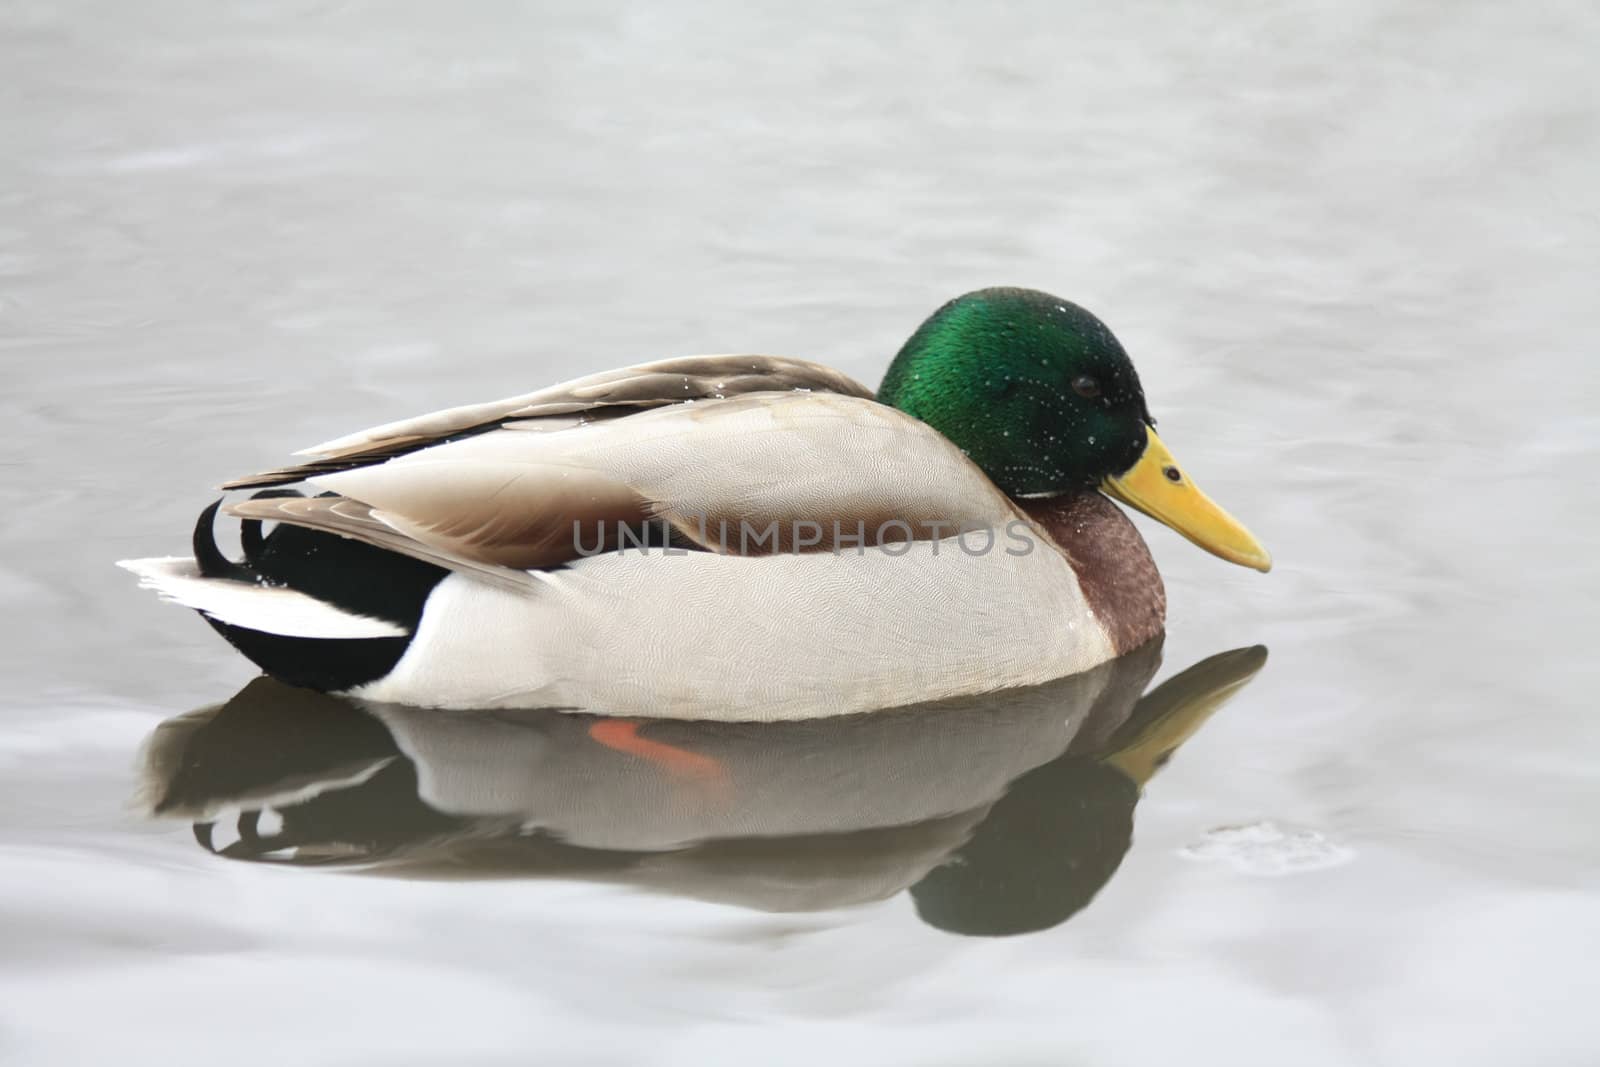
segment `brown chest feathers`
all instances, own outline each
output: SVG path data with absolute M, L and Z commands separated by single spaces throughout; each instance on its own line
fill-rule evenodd
M 1052 537 L 1068 557 L 1091 609 L 1105 628 L 1119 656 L 1140 646 L 1163 632 L 1166 602 L 1162 579 L 1144 541 L 1136 527 L 1116 505 L 1097 491 L 1085 490 L 1051 497 L 1016 501 L 1024 511 Z

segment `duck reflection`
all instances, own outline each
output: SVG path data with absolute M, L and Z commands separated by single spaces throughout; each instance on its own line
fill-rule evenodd
M 763 724 L 614 719 L 552 710 L 456 712 L 356 703 L 258 678 L 226 703 L 166 721 L 150 737 L 144 753 L 145 801 L 157 816 L 189 819 L 202 847 L 231 859 L 303 865 L 345 865 L 412 876 L 573 878 L 606 881 L 770 911 L 806 911 L 880 900 L 909 887 L 918 915 L 940 929 L 974 935 L 1013 934 L 1053 927 L 1081 909 L 1113 875 L 1130 844 L 1133 810 L 1146 781 L 1267 658 L 1260 646 L 1213 655 L 1141 696 L 1161 660 L 1158 642 L 1126 657 L 1042 686 L 842 718 Z

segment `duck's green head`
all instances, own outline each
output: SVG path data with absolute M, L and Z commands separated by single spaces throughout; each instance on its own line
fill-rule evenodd
M 967 454 L 1001 489 L 1013 496 L 1045 496 L 1087 487 L 1095 487 L 1155 517 L 1221 558 L 1266 571 L 1271 557 L 1247 530 L 1196 488 L 1156 435 L 1137 373 L 1121 344 L 1097 317 L 1075 304 L 1036 290 L 999 288 L 971 292 L 944 305 L 921 325 L 892 361 L 877 398 L 934 426 Z

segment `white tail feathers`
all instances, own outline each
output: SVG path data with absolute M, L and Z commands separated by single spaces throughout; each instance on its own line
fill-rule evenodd
M 222 622 L 249 629 L 291 637 L 347 639 L 406 636 L 409 631 L 389 621 L 350 613 L 328 603 L 292 589 L 202 576 L 194 559 L 187 557 L 166 557 L 119 561 L 117 565 L 139 576 L 141 587 L 155 590 L 165 600 L 197 610 Z

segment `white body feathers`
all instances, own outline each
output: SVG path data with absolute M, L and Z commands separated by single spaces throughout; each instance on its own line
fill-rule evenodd
M 1070 568 L 1046 545 L 1015 557 L 1000 548 L 972 557 L 953 539 L 838 553 L 742 557 L 700 552 L 665 557 L 660 549 L 592 557 L 546 576 L 531 596 L 500 589 L 459 574 L 450 576 L 432 593 L 411 646 L 388 676 L 353 691 L 360 698 L 447 707 L 554 706 L 621 715 L 775 721 L 856 712 L 1040 682 L 1090 668 L 1113 657 L 1112 643 L 1093 617 Z

